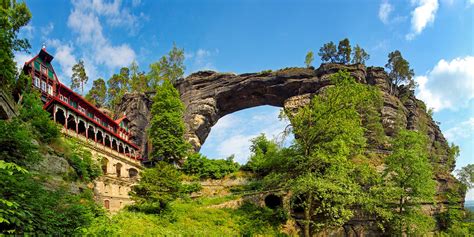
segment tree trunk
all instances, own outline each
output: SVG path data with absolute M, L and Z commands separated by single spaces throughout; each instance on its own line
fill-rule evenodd
M 306 237 L 310 237 L 310 222 L 311 218 L 310 214 L 311 208 L 312 199 L 312 195 L 313 194 L 309 193 L 308 198 L 306 201 L 306 205 L 304 211 L 304 236 Z

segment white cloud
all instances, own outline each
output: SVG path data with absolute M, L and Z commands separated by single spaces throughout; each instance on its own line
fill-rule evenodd
M 463 139 L 467 139 L 473 136 L 474 132 L 474 117 L 469 118 L 469 119 L 458 124 L 454 127 L 448 129 L 443 132 L 443 133 L 447 139 L 451 142 L 457 141 Z
M 415 39 L 416 35 L 420 34 L 427 25 L 434 22 L 436 13 L 439 5 L 438 0 L 412 0 L 412 4 L 413 3 L 418 6 L 411 12 L 412 17 L 411 20 L 411 32 L 406 35 L 406 39 L 409 40 Z
M 129 26 L 135 29 L 135 18 L 129 13 L 127 9 L 121 7 L 121 2 L 117 0 L 109 3 L 106 3 L 100 0 L 81 0 L 77 1 L 73 1 L 73 8 L 67 22 L 69 28 L 78 35 L 76 42 L 82 53 L 85 63 L 90 65 L 89 71 L 94 72 L 101 65 L 107 66 L 110 71 L 120 67 L 127 66 L 136 58 L 136 52 L 127 44 L 113 45 L 108 38 L 104 35 L 103 27 L 101 23 L 101 16 L 104 16 L 109 25 L 115 26 L 120 25 L 125 27 Z M 96 78 L 90 75 L 90 78 Z
M 236 161 L 242 164 L 246 163 L 250 155 L 250 151 L 249 149 L 251 144 L 250 140 L 263 133 L 270 139 L 274 139 L 281 140 L 281 134 L 288 123 L 285 121 L 281 121 L 278 119 L 279 109 L 274 109 L 269 113 L 267 108 L 264 113 L 260 113 L 261 109 L 257 108 L 250 110 L 240 111 L 233 114 L 227 115 L 219 120 L 216 125 L 212 127 L 211 133 L 204 145 L 208 151 L 210 149 L 215 152 L 217 157 L 209 157 L 212 158 L 224 158 L 234 154 Z M 250 116 L 248 115 L 254 113 L 253 110 L 258 112 Z
M 415 77 L 415 81 L 419 84 L 417 97 L 423 100 L 429 108 L 433 108 L 435 112 L 444 109 L 456 110 L 466 106 L 471 99 L 474 99 L 474 56 L 468 56 L 463 58 L 457 58 L 450 61 L 447 61 L 443 59 L 438 62 L 432 70 L 425 75 Z
M 384 0 L 380 5 L 378 15 L 379 19 L 385 24 L 388 24 L 389 22 L 389 18 L 391 13 L 394 9 L 392 5 L 387 1 L 389 0 Z
M 190 60 L 190 67 L 188 71 L 193 72 L 197 71 L 210 70 L 217 71 L 217 70 L 213 62 L 213 57 L 217 56 L 220 50 L 216 49 L 212 50 L 203 49 L 199 48 L 196 52 L 187 53 L 185 54 L 185 58 L 186 60 Z
M 16 62 L 17 66 L 17 70 L 20 72 L 22 69 L 25 63 L 26 62 L 33 58 L 34 56 L 30 54 L 22 52 L 18 52 L 14 54 L 14 61 Z
M 50 33 L 54 30 L 54 24 L 52 22 L 48 22 L 50 23 L 46 26 L 44 26 L 40 28 L 42 37 L 43 39 L 48 37 Z

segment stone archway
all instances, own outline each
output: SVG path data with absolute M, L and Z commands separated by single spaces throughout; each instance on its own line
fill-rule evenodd
M 288 68 L 272 72 L 248 73 L 239 75 L 226 73 L 219 73 L 211 71 L 203 71 L 192 74 L 183 80 L 179 80 L 176 84 L 186 109 L 184 116 L 187 131 L 185 137 L 194 147 L 197 152 L 210 133 L 211 127 L 215 125 L 219 119 L 228 114 L 245 109 L 263 105 L 270 105 L 292 110 L 309 103 L 311 96 L 318 93 L 322 88 L 331 84 L 330 75 L 341 70 L 346 70 L 360 82 L 366 83 L 367 70 L 364 65 L 323 64 L 319 69 L 308 68 Z
M 57 108 L 57 110 L 55 116 L 56 122 L 62 125 L 65 125 L 66 120 L 65 117 L 65 111 L 61 108 Z
M 74 115 L 70 114 L 69 115 L 67 119 L 67 129 L 72 130 L 72 131 L 77 132 L 77 128 L 76 119 Z

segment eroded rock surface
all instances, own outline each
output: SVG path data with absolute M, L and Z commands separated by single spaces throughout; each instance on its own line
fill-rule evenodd
M 381 91 L 383 100 L 383 107 L 380 112 L 385 134 L 392 137 L 396 129 L 403 128 L 422 131 L 429 136 L 429 147 L 438 185 L 437 205 L 427 204 L 423 207 L 434 214 L 443 210 L 443 204 L 448 202 L 446 196 L 447 192 L 458 193 L 461 198 L 465 195 L 459 188 L 458 182 L 451 174 L 455 165 L 446 140 L 437 125 L 428 114 L 424 103 L 414 97 L 413 92 L 405 91 L 400 88 L 395 88 L 391 91 L 387 73 L 380 67 L 368 67 L 358 65 L 322 64 L 319 68 L 288 68 L 271 72 L 249 73 L 241 74 L 219 73 L 211 71 L 203 71 L 192 74 L 185 78 L 178 81 L 175 86 L 179 91 L 185 107 L 184 119 L 187 131 L 185 136 L 197 152 L 205 141 L 212 128 L 221 117 L 239 110 L 262 105 L 271 105 L 293 110 L 310 102 L 311 97 L 319 93 L 322 89 L 330 84 L 330 76 L 340 70 L 347 70 L 358 82 L 378 87 Z M 134 141 L 146 150 L 146 130 L 150 117 L 151 101 L 147 95 L 139 94 L 129 94 L 124 97 L 119 111 L 125 111 L 132 122 L 131 128 Z M 380 150 L 381 155 L 389 151 Z

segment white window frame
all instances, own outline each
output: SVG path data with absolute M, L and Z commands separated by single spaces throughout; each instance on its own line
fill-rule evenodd
M 38 88 L 40 88 L 40 81 L 39 77 L 35 76 L 34 79 L 34 85 Z
M 49 84 L 47 85 L 48 93 L 48 94 L 53 95 L 53 86 Z
M 41 80 L 41 90 L 45 92 L 46 92 L 47 88 L 46 85 L 47 83 L 43 80 Z

